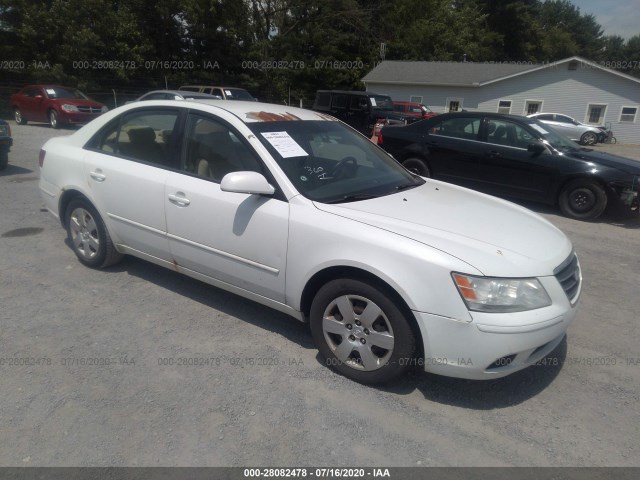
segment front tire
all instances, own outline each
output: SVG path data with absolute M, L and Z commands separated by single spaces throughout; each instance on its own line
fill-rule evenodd
M 425 161 L 421 159 L 417 158 L 409 158 L 401 162 L 403 166 L 414 173 L 423 177 L 431 177 L 431 173 L 429 167 Z
M 580 137 L 580 142 L 585 145 L 593 145 L 597 143 L 597 134 L 593 132 L 586 132 Z
M 74 251 L 80 262 L 89 267 L 98 269 L 106 267 L 116 263 L 122 259 L 123 255 L 116 251 L 110 236 L 102 219 L 93 205 L 85 199 L 78 198 L 71 201 L 66 210 L 65 221 L 68 237 Z
M 562 190 L 559 197 L 559 205 L 563 214 L 568 217 L 580 220 L 592 220 L 600 216 L 606 208 L 608 199 L 606 193 L 601 185 L 592 180 L 584 179 L 577 179 L 568 183 Z
M 51 128 L 56 129 L 60 128 L 60 123 L 58 119 L 58 115 L 56 111 L 54 110 L 50 110 L 48 115 L 49 121 Z
M 384 291 L 377 286 L 358 280 L 344 278 L 328 282 L 317 293 L 312 303 L 310 315 L 311 330 L 315 343 L 327 365 L 343 375 L 363 384 L 376 384 L 388 382 L 399 378 L 412 363 L 416 354 L 416 343 L 414 333 L 406 317 Z
M 21 112 L 19 108 L 14 108 L 14 118 L 17 124 L 21 125 L 25 125 L 28 121 L 23 117 Z

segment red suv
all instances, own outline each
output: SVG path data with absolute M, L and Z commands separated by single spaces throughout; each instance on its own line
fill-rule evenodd
M 426 119 L 437 115 L 437 113 L 432 112 L 428 107 L 423 104 L 414 102 L 409 102 L 393 101 L 393 111 L 403 116 L 408 123 L 411 123 L 421 119 Z
M 16 123 L 25 124 L 29 121 L 49 123 L 52 128 L 58 128 L 62 125 L 69 124 L 86 124 L 103 113 L 107 112 L 108 108 L 103 104 L 90 99 L 80 91 L 75 88 L 55 85 L 31 85 L 23 88 L 17 93 L 12 95 L 10 99 L 10 106 L 13 112 Z

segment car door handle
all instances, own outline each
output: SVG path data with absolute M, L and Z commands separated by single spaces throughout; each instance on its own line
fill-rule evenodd
M 169 194 L 168 197 L 169 201 L 174 204 L 181 207 L 185 207 L 189 205 L 190 204 L 190 200 L 184 196 L 184 193 L 180 192 L 175 193 L 177 194 Z
M 91 171 L 90 174 L 91 178 L 99 182 L 101 182 L 105 181 L 106 177 L 107 176 L 102 173 L 101 169 L 96 169 L 95 171 Z
M 492 151 L 487 152 L 486 156 L 490 158 L 498 158 L 502 156 L 500 152 L 494 150 Z

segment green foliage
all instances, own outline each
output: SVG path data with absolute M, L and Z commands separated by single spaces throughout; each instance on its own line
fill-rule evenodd
M 190 83 L 234 84 L 246 87 L 263 100 L 310 104 L 317 88 L 361 88 L 360 79 L 383 57 L 390 60 L 509 61 L 548 62 L 575 55 L 602 62 L 618 60 L 637 61 L 640 57 L 640 34 L 626 41 L 619 36 L 604 36 L 601 27 L 592 15 L 584 14 L 569 0 L 315 0 L 43 0 L 0 0 L 0 59 L 25 61 L 25 68 L 2 71 L 5 79 L 19 78 L 21 82 L 50 81 L 73 84 L 88 88 L 127 86 L 141 90 Z M 627 72 L 634 74 L 640 71 L 637 67 Z

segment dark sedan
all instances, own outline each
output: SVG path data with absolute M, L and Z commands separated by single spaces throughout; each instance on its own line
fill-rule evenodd
M 558 205 L 565 216 L 577 219 L 588 220 L 597 218 L 605 209 L 609 202 L 619 203 L 633 211 L 638 212 L 638 193 L 640 189 L 640 162 L 582 147 L 534 119 L 519 116 L 479 112 L 458 112 L 444 114 L 403 127 L 389 126 L 382 129 L 377 143 L 409 169 L 425 177 L 431 177 L 492 194 L 526 200 Z

